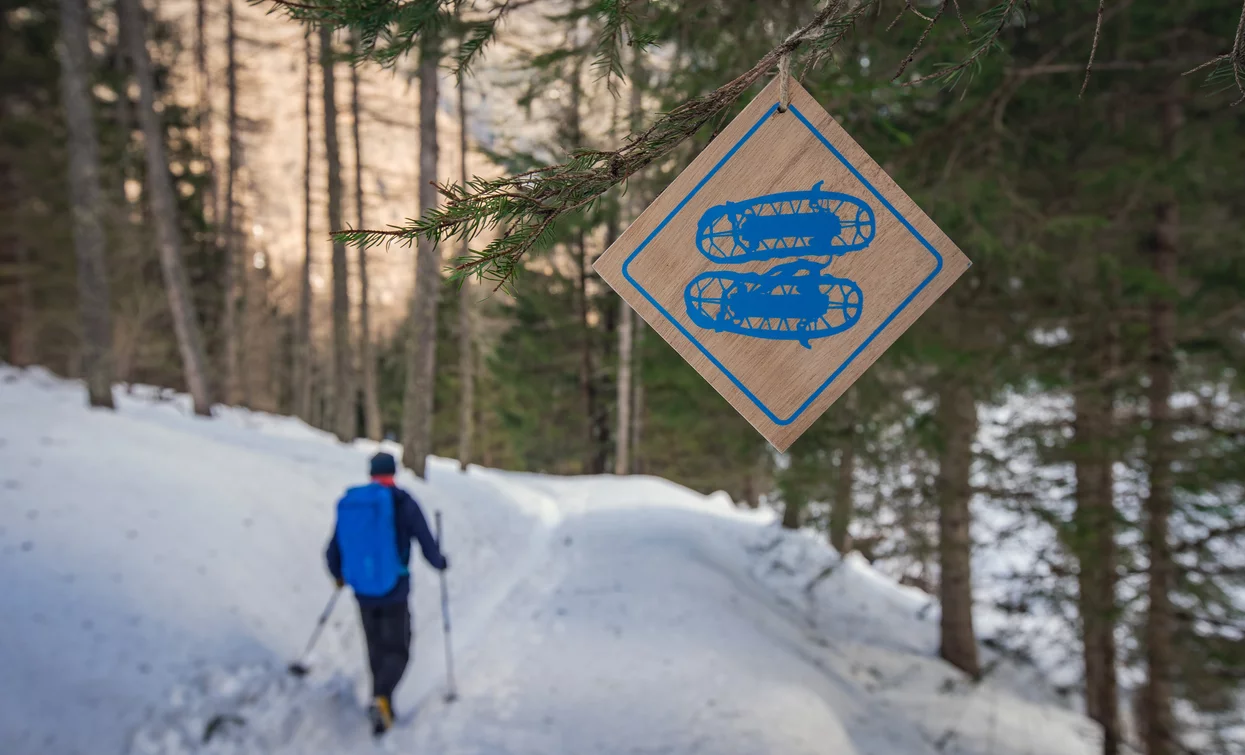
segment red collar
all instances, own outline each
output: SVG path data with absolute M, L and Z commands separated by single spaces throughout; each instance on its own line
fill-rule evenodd
M 394 487 L 394 475 L 378 475 L 372 477 L 372 481 L 388 487 Z

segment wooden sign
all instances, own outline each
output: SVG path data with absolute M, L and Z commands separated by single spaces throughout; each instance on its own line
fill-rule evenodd
M 671 184 L 594 264 L 596 271 L 779 451 L 785 451 L 972 263 L 797 82 L 788 78 L 790 105 L 780 111 L 780 82 L 776 78 Z

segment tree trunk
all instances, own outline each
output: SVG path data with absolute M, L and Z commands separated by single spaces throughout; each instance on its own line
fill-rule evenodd
M 10 227 L 0 230 L 0 239 L 6 242 L 12 253 L 16 294 L 10 298 L 5 294 L 4 298 L 9 314 L 9 360 L 14 366 L 23 367 L 38 363 L 37 353 L 36 310 L 34 290 L 35 266 L 33 255 L 21 228 Z M 0 206 L 19 208 L 24 196 L 21 187 L 21 181 L 14 168 L 0 161 Z M 6 116 L 5 104 L 0 100 L 0 120 Z
M 783 516 L 781 521 L 781 525 L 784 529 L 793 530 L 798 530 L 801 526 L 802 503 L 791 500 L 786 500 L 784 504 Z
M 130 147 L 133 142 L 134 128 L 134 109 L 132 101 L 128 95 L 117 97 L 114 107 L 117 128 L 122 137 L 115 178 L 113 184 L 111 208 L 120 218 L 118 233 L 117 255 L 114 262 L 124 265 L 126 270 L 141 269 L 147 251 L 141 220 L 144 214 L 141 196 L 131 200 L 126 191 L 126 183 L 132 179 L 141 180 L 143 171 L 131 158 Z M 132 73 L 124 43 L 116 48 L 115 65 L 128 85 L 128 75 Z M 128 368 L 124 371 L 118 371 L 118 379 L 128 382 Z M 120 29 L 119 38 L 125 39 L 125 31 Z M 141 218 L 136 222 L 135 217 Z
M 633 337 L 632 362 L 633 384 L 632 392 L 633 398 L 632 423 L 630 448 L 631 464 L 631 473 L 640 474 L 646 471 L 643 449 L 643 437 L 645 410 L 645 387 L 643 377 L 643 345 L 646 325 L 643 319 L 636 317 L 633 321 L 634 328 Z
M 295 383 L 294 390 L 295 414 L 307 422 L 311 422 L 313 359 L 311 344 L 311 315 L 312 293 L 311 285 L 312 245 L 311 233 L 312 211 L 311 186 L 312 164 L 312 72 L 315 62 L 312 38 L 309 32 L 305 38 L 306 53 L 304 91 L 305 140 L 304 149 L 304 258 L 301 273 L 299 306 L 295 340 Z
M 601 371 L 601 366 L 608 356 L 608 350 L 598 355 L 594 350 L 593 355 L 594 371 L 592 375 L 595 413 L 593 417 L 593 442 L 595 450 L 595 457 L 592 468 L 596 474 L 605 474 L 611 467 L 614 443 L 612 436 L 613 427 L 611 407 L 606 397 L 612 393 L 616 393 L 616 389 L 611 382 L 612 376 Z M 602 337 L 594 340 L 594 346 L 601 343 L 610 343 L 617 337 L 617 310 L 610 308 L 600 313 L 600 326 Z M 617 238 L 618 228 L 616 219 L 612 219 L 606 223 L 606 248 Z
M 332 430 L 342 442 L 354 440 L 357 421 L 351 367 L 347 254 L 344 242 L 334 239 L 332 243 L 332 333 L 333 353 Z M 335 98 L 335 63 L 333 59 L 332 29 L 326 25 L 319 28 L 320 56 L 323 78 L 323 93 L 328 192 L 328 218 L 330 230 L 343 229 L 342 190 L 340 152 L 337 130 L 337 108 Z
M 470 279 L 463 279 L 459 291 L 458 316 L 460 401 L 459 412 L 459 444 L 458 453 L 460 468 L 465 470 L 471 461 L 474 431 L 475 395 L 475 377 L 474 373 L 475 347 L 472 323 L 473 296 Z M 460 174 L 464 187 L 469 180 L 467 169 L 468 122 L 465 98 L 465 80 L 461 70 L 458 75 L 458 105 L 460 146 Z M 461 256 L 467 256 L 470 250 L 468 238 L 461 241 Z
M 358 248 L 358 263 L 360 282 L 360 330 L 361 348 L 360 355 L 363 390 L 365 433 L 369 439 L 380 441 L 382 436 L 382 423 L 379 402 L 375 356 L 371 334 L 367 248 L 361 244 Z M 353 137 L 355 149 L 355 176 L 357 223 L 359 228 L 365 228 L 365 198 L 363 178 L 363 151 L 361 139 L 361 111 L 358 66 L 353 63 L 351 67 L 352 117 Z M 357 39 L 352 42 L 357 48 Z
M 577 275 L 575 294 L 580 336 L 580 361 L 579 380 L 583 409 L 585 440 L 582 468 L 585 473 L 604 473 L 604 464 L 598 465 L 600 454 L 597 426 L 597 401 L 593 354 L 593 341 L 587 285 L 590 264 L 585 230 L 581 229 L 576 233 L 574 244 Z M 581 117 L 582 96 L 581 69 L 577 64 L 570 77 L 570 102 L 568 107 L 567 140 L 572 149 L 580 148 L 583 140 Z
M 589 263 L 585 234 L 582 230 L 577 233 L 575 244 L 578 270 L 576 295 L 577 313 L 579 320 L 581 360 L 579 378 L 586 432 L 583 465 L 585 473 L 596 474 L 605 472 L 603 468 L 598 469 L 599 448 L 596 424 L 597 412 L 597 400 L 594 376 L 592 327 L 589 318 L 590 314 L 588 301 L 587 282 Z
M 620 297 L 619 302 L 619 319 L 617 401 L 617 439 L 615 463 L 615 474 L 624 475 L 629 473 L 631 466 L 633 375 L 633 362 L 635 314 L 629 304 Z M 631 133 L 638 133 L 642 120 L 642 85 L 643 77 L 642 54 L 637 48 L 633 54 L 632 80 L 630 89 L 629 122 Z M 633 189 L 630 217 L 633 221 L 644 209 L 638 191 Z
M 200 155 L 206 164 L 204 176 L 205 184 L 202 200 L 202 211 L 210 229 L 206 241 L 210 248 L 216 248 L 217 241 L 214 229 L 219 219 L 216 204 L 216 187 L 213 151 L 210 85 L 207 58 L 207 0 L 196 0 L 196 20 L 195 57 L 197 77 L 197 93 L 199 109 L 197 116 Z
M 223 398 L 226 404 L 237 405 L 241 396 L 241 367 L 239 311 L 245 305 L 240 296 L 240 275 L 244 274 L 238 240 L 235 198 L 235 188 L 240 158 L 238 139 L 237 78 L 236 50 L 237 46 L 234 0 L 226 0 L 227 92 L 227 174 L 224 192 L 223 227 L 220 233 L 224 255 L 223 276 L 222 345 L 225 367 Z
M 113 408 L 112 387 L 113 374 L 110 300 L 105 258 L 106 239 L 102 216 L 103 204 L 100 174 L 99 150 L 90 95 L 91 63 L 87 29 L 88 11 L 84 0 L 60 0 L 61 36 L 57 46 L 61 65 L 61 95 L 69 137 L 69 184 L 72 211 L 71 216 L 77 268 L 78 299 L 81 328 L 82 373 L 85 379 L 90 406 Z
M 179 227 L 175 194 L 165 150 L 163 127 L 155 103 L 154 76 L 146 45 L 145 16 L 139 0 L 118 0 L 121 23 L 128 39 L 127 45 L 138 84 L 140 97 L 139 118 L 144 137 L 147 190 L 174 328 L 183 364 L 185 379 L 193 401 L 195 414 L 210 416 L 212 401 L 207 375 L 207 367 L 201 329 L 182 257 L 182 241 Z
M 851 548 L 849 530 L 853 515 L 853 489 L 855 462 L 854 433 L 849 433 L 839 452 L 837 475 L 834 486 L 832 507 L 830 512 L 829 533 L 831 545 L 841 554 L 846 554 Z
M 619 337 L 618 341 L 619 359 L 617 386 L 617 438 L 614 471 L 615 475 L 627 475 L 630 469 L 630 449 L 632 416 L 632 391 L 633 387 L 632 364 L 634 321 L 634 313 L 625 300 L 619 297 Z
M 10 346 L 10 359 L 15 366 L 26 367 L 38 362 L 36 323 L 37 318 L 36 313 L 34 291 L 34 261 L 25 239 L 18 236 L 14 240 L 16 262 L 18 267 L 17 295 L 15 306 L 17 315 L 11 335 Z
M 1150 559 L 1149 606 L 1144 634 L 1148 676 L 1145 699 L 1145 755 L 1172 755 L 1178 751 L 1172 705 L 1174 664 L 1174 627 L 1170 591 L 1174 578 L 1174 566 L 1169 536 L 1170 519 L 1173 512 L 1173 464 L 1175 455 L 1170 400 L 1173 389 L 1175 366 L 1175 309 L 1172 300 L 1177 280 L 1177 259 L 1179 235 L 1179 207 L 1172 193 L 1156 209 L 1156 230 L 1153 253 L 1153 271 L 1166 288 L 1155 295 L 1151 305 L 1150 322 L 1149 386 L 1148 393 L 1150 429 L 1146 452 L 1149 471 L 1146 536 Z M 1162 154 L 1173 162 L 1177 159 L 1176 138 L 1184 117 L 1178 91 L 1174 86 L 1161 108 Z
M 436 245 L 422 236 L 418 242 L 415 283 L 410 314 L 410 333 L 407 352 L 407 377 L 404 400 L 403 443 L 403 463 L 421 478 L 426 476 L 426 457 L 431 452 L 436 360 L 437 314 L 440 289 L 440 261 Z M 435 183 L 439 153 L 436 117 L 439 93 L 438 68 L 440 53 L 440 41 L 430 37 L 424 41 L 419 68 L 420 96 L 419 110 L 420 130 L 420 215 L 437 207 L 437 194 Z
M 1077 390 L 1074 426 L 1078 454 L 1076 466 L 1077 507 L 1073 531 L 1073 548 L 1078 560 L 1078 587 L 1085 670 L 1087 714 L 1103 727 L 1103 754 L 1114 755 L 1119 751 L 1120 735 L 1114 630 L 1116 621 L 1116 588 L 1113 479 L 1110 448 L 1112 432 L 1112 392 L 1101 384 L 1112 368 L 1111 357 L 1114 350 L 1110 324 L 1102 313 L 1094 313 L 1080 358 L 1086 368 L 1079 371 L 1083 388 Z
M 975 403 L 970 389 L 957 380 L 944 386 L 939 401 L 938 418 L 943 446 L 940 454 L 937 493 L 939 501 L 939 528 L 941 624 L 940 656 L 975 679 L 980 673 L 972 611 L 971 552 L 970 518 L 972 443 L 978 426 Z

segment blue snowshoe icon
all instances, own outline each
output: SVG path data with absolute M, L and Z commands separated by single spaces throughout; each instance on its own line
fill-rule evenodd
M 697 246 L 702 254 L 712 260 L 726 264 L 791 257 L 834 257 L 863 249 L 873 241 L 877 227 L 872 209 L 859 199 L 846 194 L 826 191 L 821 188 L 824 182 L 817 182 L 811 190 L 776 193 L 738 202 L 730 202 L 707 209 L 698 221 Z
M 811 348 L 810 340 L 839 334 L 855 325 L 861 317 L 864 294 L 855 282 L 827 274 L 824 266 L 804 259 L 778 266 L 764 273 L 725 271 L 704 273 L 694 278 L 685 289 L 685 306 L 690 319 L 700 328 L 764 339 L 797 341 L 806 348 Z

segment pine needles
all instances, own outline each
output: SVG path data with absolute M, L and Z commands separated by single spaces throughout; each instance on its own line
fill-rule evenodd
M 460 281 L 471 275 L 503 288 L 513 281 L 523 257 L 534 248 L 543 248 L 552 238 L 557 223 L 571 213 L 592 208 L 609 190 L 669 153 L 737 100 L 745 91 L 773 69 L 780 59 L 805 44 L 825 55 L 844 36 L 869 3 L 856 6 L 844 19 L 837 15 L 845 0 L 829 1 L 809 23 L 789 36 L 745 73 L 711 93 L 688 101 L 661 117 L 645 131 L 631 137 L 615 151 L 578 150 L 567 162 L 498 179 L 473 179 L 464 185 L 446 183 L 437 185 L 445 203 L 403 227 L 386 230 L 347 230 L 334 235 L 352 244 L 373 245 L 397 241 L 408 245 L 421 236 L 439 242 L 455 238 L 472 238 L 486 230 L 499 227 L 509 229 L 482 249 L 455 260 L 450 280 Z M 597 4 L 625 13 L 627 3 L 608 1 Z
M 814 18 L 766 54 L 748 71 L 714 91 L 678 106 L 613 151 L 578 150 L 564 163 L 530 170 L 500 179 L 472 179 L 464 185 L 449 183 L 436 185 L 445 202 L 422 217 L 388 229 L 349 229 L 332 234 L 350 244 L 368 246 L 394 242 L 409 244 L 421 237 L 437 242 L 473 238 L 490 229 L 506 229 L 484 247 L 455 259 L 449 278 L 460 283 L 470 275 L 503 289 L 513 282 L 524 256 L 553 242 L 559 224 L 575 212 L 591 210 L 610 189 L 670 154 L 677 146 L 722 114 L 749 88 L 800 47 L 806 54 L 805 74 L 833 53 L 862 17 L 880 7 L 880 0 L 826 0 Z M 350 26 L 361 34 L 360 56 L 388 66 L 418 45 L 421 34 L 457 38 L 458 48 L 451 53 L 456 73 L 470 65 L 496 36 L 499 25 L 509 12 L 537 0 L 502 0 L 493 4 L 480 18 L 454 21 L 464 0 L 337 0 L 321 5 L 273 0 L 301 20 Z M 925 27 L 892 79 L 898 83 L 939 24 L 952 10 L 971 47 L 959 62 L 899 82 L 902 87 L 934 82 L 951 89 L 979 71 L 987 54 L 1001 48 L 1004 30 L 1025 24 L 1029 4 L 1024 0 L 1002 0 L 983 11 L 971 25 L 964 19 L 958 0 L 943 0 L 931 16 L 920 12 L 908 1 L 895 21 L 909 12 L 919 17 Z M 623 79 L 622 50 L 627 45 L 644 47 L 649 43 L 633 10 L 637 0 L 593 0 L 558 18 L 572 23 L 591 17 L 597 30 L 594 66 L 612 92 L 615 79 Z M 1210 68 L 1209 80 L 1235 83 L 1245 102 L 1245 10 L 1231 51 L 1188 73 Z M 1083 96 L 1094 66 L 1106 3 L 1099 3 L 1093 43 L 1080 92 Z
M 1243 6 L 1234 38 L 1232 50 L 1188 71 L 1183 75 L 1189 75 L 1209 69 L 1206 79 L 1206 85 L 1218 85 L 1225 89 L 1235 88 L 1241 97 L 1230 103 L 1234 106 L 1245 103 L 1245 6 Z

